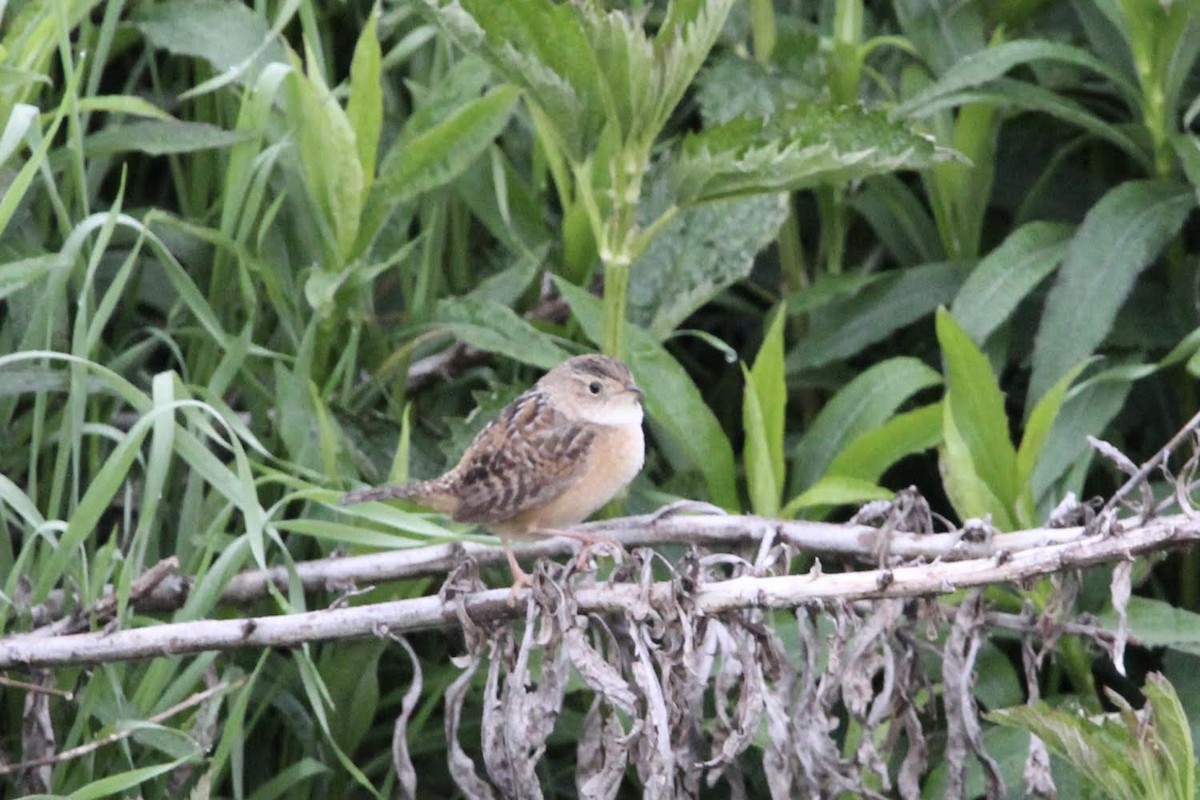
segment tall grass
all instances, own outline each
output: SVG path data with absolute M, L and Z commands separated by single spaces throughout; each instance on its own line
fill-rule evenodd
M 337 494 L 354 485 L 433 474 L 458 454 L 479 418 L 566 355 L 593 347 L 625 356 L 646 391 L 653 452 L 627 503 L 634 510 L 680 495 L 759 512 L 819 517 L 916 482 L 946 515 L 989 516 L 1002 529 L 1037 523 L 1067 491 L 1091 495 L 1121 480 L 1093 464 L 1085 435 L 1103 436 L 1135 454 L 1152 452 L 1194 410 L 1200 361 L 1192 216 L 1200 183 L 1199 21 L 1193 4 L 1109 0 L 996 4 L 846 0 L 816 4 L 683 0 L 624 11 L 541 0 L 379 3 L 30 0 L 0 10 L 0 520 L 0 630 L 31 629 L 31 609 L 60 589 L 82 610 L 114 587 L 121 627 L 148 623 L 128 605 L 129 584 L 154 562 L 174 554 L 195 585 L 176 619 L 297 610 L 328 604 L 293 584 L 253 610 L 218 607 L 219 590 L 238 569 L 475 534 L 415 510 L 336 508 Z M 71 748 L 135 725 L 133 736 L 23 782 L 0 776 L 5 792 L 273 797 L 387 796 L 395 789 L 388 742 L 412 671 L 396 646 L 378 641 L 57 670 L 48 680 L 74 695 L 44 700 L 54 737 L 20 734 L 27 692 L 0 684 L 0 754 L 11 761 Z M 416 641 L 426 692 L 408 727 L 424 793 L 454 792 L 443 749 L 439 700 L 457 644 L 434 635 Z M 1097 707 L 1089 653 L 1066 644 L 1043 693 Z M 1156 564 L 1151 585 L 1161 600 L 1200 612 L 1200 574 L 1191 555 Z M 409 367 L 461 341 L 493 355 L 441 379 L 409 385 Z M 1007 699 L 1018 675 L 996 642 L 979 693 Z M 142 722 L 209 686 L 240 681 L 239 687 L 163 723 Z M 417 582 L 374 588 L 349 603 L 423 594 L 437 588 Z M 1194 656 L 1173 653 L 1165 673 L 1184 688 L 1195 682 Z M 529 313 L 549 288 L 567 303 L 568 318 Z M 1048 600 L 1041 587 L 1000 593 L 1001 606 Z M 1087 587 L 1083 603 L 1099 612 L 1108 600 Z

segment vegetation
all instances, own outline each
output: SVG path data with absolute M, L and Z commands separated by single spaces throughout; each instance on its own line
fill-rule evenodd
M 1192 216 L 1200 195 L 1200 5 L 1193 0 L 1023 0 L 1019 2 L 707 0 L 637 3 L 463 0 L 321 3 L 309 0 L 27 0 L 0 6 L 0 633 L 34 628 L 33 609 L 60 589 L 82 610 L 115 586 L 119 627 L 152 623 L 129 603 L 130 585 L 153 564 L 173 554 L 194 585 L 176 620 L 321 608 L 331 601 L 292 584 L 251 610 L 218 605 L 219 591 L 239 569 L 480 535 L 410 508 L 337 507 L 344 489 L 437 473 L 491 414 L 544 370 L 573 353 L 595 348 L 625 357 L 645 391 L 652 451 L 623 508 L 643 512 L 680 497 L 771 516 L 844 519 L 848 508 L 913 484 L 947 518 L 987 518 L 1002 532 L 1040 525 L 1064 497 L 1111 494 L 1127 475 L 1095 458 L 1088 436 L 1106 439 L 1138 463 L 1156 451 L 1200 406 L 1200 253 Z M 258 653 L 211 654 L 8 676 L 60 688 L 31 716 L 25 687 L 0 684 L 0 764 L 30 757 L 30 742 L 62 752 L 134 726 L 133 736 L 34 774 L 0 776 L 0 792 L 268 797 L 389 796 L 395 787 L 390 736 L 413 673 L 400 645 L 382 639 Z M 1189 552 L 1138 565 L 1127 624 L 1141 640 L 1127 679 L 1080 639 L 1064 635 L 1035 678 L 1043 705 L 998 714 L 984 739 L 1016 792 L 1027 743 L 1006 726 L 1021 725 L 1087 771 L 1084 753 L 1051 740 L 1093 734 L 1139 763 L 1097 790 L 1190 797 L 1194 771 L 1180 766 L 1200 723 L 1200 554 Z M 425 688 L 407 726 L 423 794 L 455 793 L 444 749 L 441 697 L 462 644 L 451 636 L 412 637 Z M 989 709 L 1020 705 L 1027 698 L 1015 639 L 984 643 L 975 694 Z M 1134 701 L 1147 671 L 1165 674 L 1145 695 L 1169 725 L 1134 748 L 1129 703 L 1120 722 L 1072 723 L 1061 708 L 1110 709 L 1106 685 Z M 1047 609 L 1057 597 L 1050 582 L 989 590 L 987 600 L 1000 610 Z M 222 700 L 155 723 L 150 718 L 208 687 L 241 681 Z M 1103 569 L 1083 579 L 1078 610 L 1113 614 Z M 426 579 L 380 586 L 347 601 L 364 603 L 436 592 Z M 580 713 L 561 717 L 548 756 L 569 762 Z M 547 794 L 574 795 L 569 773 L 542 775 Z

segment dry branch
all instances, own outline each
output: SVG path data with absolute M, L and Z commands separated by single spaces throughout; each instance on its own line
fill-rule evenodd
M 689 515 L 660 512 L 581 525 L 580 529 L 615 539 L 628 549 L 658 544 L 697 544 L 727 549 L 737 545 L 761 544 L 764 539 L 788 545 L 798 552 L 844 557 L 875 564 L 883 553 L 891 560 L 955 560 L 990 557 L 1079 540 L 1085 533 L 1084 527 L 1044 528 L 978 537 L 963 532 L 933 533 L 890 531 L 862 524 L 838 524 L 719 514 Z M 501 547 L 470 542 L 452 542 L 346 557 L 336 557 L 295 564 L 296 577 L 307 592 L 329 591 L 419 577 L 446 575 L 466 557 L 482 565 L 504 564 L 504 555 Z M 221 593 L 220 603 L 242 605 L 267 597 L 270 582 L 283 591 L 288 588 L 288 569 L 278 566 L 263 570 L 251 570 L 236 575 Z M 190 581 L 185 576 L 170 575 L 156 581 L 151 589 L 131 598 L 132 605 L 141 612 L 159 612 L 180 609 L 189 597 Z M 578 541 L 565 537 L 555 537 L 517 548 L 522 559 L 561 558 L 578 550 Z M 31 611 L 34 621 L 58 619 L 66 612 L 64 598 L 60 590 Z
M 654 607 L 682 602 L 680 595 L 699 612 L 709 616 L 753 608 L 794 608 L 814 603 L 932 596 L 970 587 L 1027 580 L 1072 569 L 1126 560 L 1139 554 L 1185 545 L 1200 539 L 1200 521 L 1176 514 L 1121 532 L 1101 533 L 1071 540 L 1062 543 L 1017 550 L 991 545 L 992 556 L 835 574 L 821 574 L 819 565 L 806 575 L 746 576 L 706 583 L 689 593 L 675 582 L 658 582 L 646 587 L 635 583 L 585 584 L 573 590 L 580 614 L 632 614 L 647 605 Z M 233 620 L 211 620 L 151 626 L 139 629 L 48 637 L 23 634 L 0 638 L 0 668 L 56 666 L 137 659 L 243 647 L 287 647 L 309 642 L 458 626 L 460 609 L 477 622 L 506 620 L 523 613 L 530 590 L 522 592 L 514 609 L 507 588 L 474 592 L 459 599 L 461 606 L 431 597 L 301 613 Z M 728 517 L 677 517 L 671 527 L 677 532 L 691 522 L 708 536 L 735 534 Z M 997 537 L 1007 546 L 1010 536 L 1021 542 L 1043 541 L 1065 532 L 1047 529 Z M 759 520 L 755 522 L 781 532 L 790 524 Z M 890 550 L 895 554 L 899 537 L 893 537 Z

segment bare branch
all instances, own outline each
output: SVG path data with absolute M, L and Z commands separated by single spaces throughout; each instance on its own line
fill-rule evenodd
M 1108 500 L 1097 518 L 1102 518 L 1104 512 L 1110 512 L 1117 509 L 1126 496 L 1144 483 L 1155 468 L 1165 463 L 1169 456 L 1186 441 L 1190 438 L 1195 431 L 1200 430 L 1200 413 L 1196 413 L 1154 456 L 1145 462 L 1141 466 Z M 1143 513 L 1150 513 L 1151 509 L 1148 505 Z
M 307 642 L 367 636 L 382 631 L 400 633 L 459 625 L 458 607 L 473 621 L 507 620 L 522 612 L 530 590 L 521 591 L 515 611 L 507 588 L 468 593 L 448 602 L 435 596 L 356 607 L 235 620 L 210 620 L 153 626 L 131 630 L 46 637 L 23 634 L 0 638 L 0 668 L 51 666 L 119 661 L 243 647 L 285 647 Z M 1122 561 L 1139 554 L 1192 543 L 1200 538 L 1200 521 L 1179 515 L 1161 518 L 1117 536 L 1096 534 L 1074 541 L 1018 551 L 998 548 L 996 556 L 836 574 L 818 574 L 757 577 L 749 575 L 700 585 L 688 599 L 701 614 L 714 615 L 749 608 L 792 608 L 820 601 L 844 602 L 892 597 L 919 597 L 953 592 L 961 588 L 1016 581 L 1102 563 Z M 674 602 L 675 584 L 660 581 L 646 587 L 625 583 L 582 586 L 574 592 L 580 614 L 627 614 L 647 603 L 655 607 Z M 706 532 L 732 533 L 732 529 L 712 527 Z M 708 518 L 679 518 L 686 522 L 712 521 Z M 1048 530 L 1033 536 L 1062 533 Z
M 580 525 L 580 530 L 613 538 L 627 548 L 657 544 L 699 544 L 726 547 L 774 539 L 800 552 L 853 558 L 873 565 L 884 552 L 892 563 L 915 559 L 946 560 L 989 557 L 1078 540 L 1084 535 L 1085 528 L 1041 528 L 1002 534 L 980 542 L 959 532 L 923 534 L 883 530 L 866 525 L 767 519 L 753 516 L 664 514 L 659 512 Z M 505 563 L 502 547 L 471 542 L 453 542 L 347 557 L 336 557 L 295 564 L 296 575 L 307 592 L 319 592 L 448 573 L 467 556 L 482 566 Z M 235 576 L 220 595 L 220 603 L 245 605 L 267 596 L 269 583 L 286 591 L 289 576 L 285 566 L 247 571 Z M 189 595 L 190 579 L 172 574 L 156 582 L 151 590 L 130 600 L 142 613 L 180 609 Z M 516 549 L 521 558 L 560 558 L 576 551 L 579 543 L 567 537 L 552 537 Z M 59 618 L 65 613 L 63 595 L 59 590 L 31 611 L 35 620 Z

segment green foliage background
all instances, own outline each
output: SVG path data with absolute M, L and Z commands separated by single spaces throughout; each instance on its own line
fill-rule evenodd
M 85 607 L 114 585 L 122 626 L 146 623 L 126 605 L 129 583 L 149 565 L 173 553 L 196 584 L 177 621 L 246 612 L 216 607 L 218 591 L 237 569 L 475 535 L 408 508 L 336 508 L 339 492 L 356 485 L 432 475 L 454 458 L 486 415 L 566 355 L 595 347 L 626 357 L 646 392 L 653 451 L 626 504 L 636 511 L 682 496 L 764 514 L 824 518 L 913 483 L 949 518 L 989 517 L 1002 531 L 1037 525 L 1068 491 L 1082 497 L 1113 490 L 1123 474 L 1093 460 L 1086 435 L 1105 437 L 1136 460 L 1155 451 L 1197 408 L 1200 336 L 1194 213 L 1200 187 L 1200 5 L 1193 0 L 1025 0 L 1021 2 L 706 0 L 627 4 L 418 0 L 406 2 L 31 0 L 0 5 L 0 614 L 5 633 L 31 628 L 30 606 L 67 587 Z M 143 728 L 128 742 L 53 769 L 52 791 L 88 798 L 137 788 L 147 798 L 187 791 L 251 798 L 390 794 L 390 731 L 412 672 L 398 646 L 371 642 L 58 670 L 53 681 L 76 697 L 50 702 L 60 750 L 145 719 L 203 688 L 206 677 L 250 679 L 223 707 L 216 727 L 198 716 Z M 1162 649 L 1139 654 L 1173 682 L 1197 721 L 1200 558 L 1186 553 L 1139 570 L 1145 600 L 1131 608 L 1132 630 Z M 460 642 L 433 635 L 414 639 L 426 684 L 409 732 L 423 792 L 454 794 L 443 751 L 439 699 Z M 1047 703 L 1101 709 L 1095 677 L 1132 692 L 1101 655 L 1066 637 L 1043 679 Z M 990 708 L 1023 702 L 1010 642 L 990 642 L 977 693 Z M 460 341 L 494 354 L 460 373 L 409 386 L 409 367 Z M 0 752 L 18 761 L 24 692 L 0 686 Z M 572 713 L 565 714 L 545 782 L 569 795 Z M 1024 743 L 992 728 L 996 755 L 1018 788 Z M 994 591 L 998 607 L 1049 603 L 1049 586 Z M 565 319 L 534 316 L 546 274 L 570 310 Z M 376 588 L 353 603 L 424 594 L 437 588 L 424 581 Z M 322 606 L 293 585 L 255 613 Z M 1107 609 L 1106 575 L 1085 584 L 1082 610 Z

